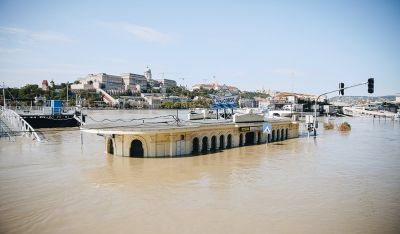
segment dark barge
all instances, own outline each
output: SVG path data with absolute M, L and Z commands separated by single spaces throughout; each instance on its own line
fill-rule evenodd
M 77 127 L 81 126 L 81 122 L 85 122 L 85 115 L 82 114 L 82 110 L 75 107 L 62 107 L 62 104 L 60 100 L 50 100 L 50 106 L 16 107 L 14 110 L 27 122 L 35 129 L 38 128 L 56 128 L 73 127 Z

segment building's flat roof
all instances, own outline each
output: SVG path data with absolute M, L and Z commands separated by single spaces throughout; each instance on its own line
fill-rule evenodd
M 80 129 L 85 132 L 101 134 L 141 134 L 164 133 L 170 133 L 186 131 L 194 131 L 199 128 L 203 128 L 212 130 L 217 129 L 222 129 L 226 127 L 261 126 L 264 122 L 258 122 L 236 123 L 232 122 L 232 120 L 218 120 L 214 119 L 194 120 L 182 120 L 178 123 L 172 118 L 165 118 L 161 119 L 154 119 L 142 121 L 143 120 L 135 120 L 131 122 L 122 122 L 87 124 Z M 289 119 L 283 119 L 271 118 L 265 122 L 278 123 L 288 123 L 293 122 Z

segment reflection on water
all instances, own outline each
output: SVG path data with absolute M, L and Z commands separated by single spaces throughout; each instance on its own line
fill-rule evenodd
M 104 139 L 98 135 L 83 134 L 83 146 L 80 131 L 51 131 L 46 133 L 47 141 L 39 144 L 26 139 L 20 139 L 15 143 L 0 141 L 0 233 L 210 233 L 398 233 L 400 229 L 398 220 L 400 208 L 400 123 L 388 121 L 365 119 L 345 119 L 352 124 L 352 132 L 345 134 L 334 131 L 321 131 L 318 137 L 302 138 L 266 145 L 258 145 L 233 149 L 197 157 L 151 159 L 116 157 L 104 153 Z M 134 118 L 135 112 L 108 112 L 103 116 Z M 102 112 L 93 112 L 94 117 L 103 118 Z M 150 116 L 158 113 L 141 112 Z

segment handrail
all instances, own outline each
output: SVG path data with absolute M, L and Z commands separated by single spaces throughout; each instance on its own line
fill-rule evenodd
M 21 131 L 24 136 L 32 137 L 35 140 L 40 141 L 42 140 L 37 133 L 35 129 L 18 114 L 14 111 L 3 107 L 1 115 L 7 119 L 10 123 Z

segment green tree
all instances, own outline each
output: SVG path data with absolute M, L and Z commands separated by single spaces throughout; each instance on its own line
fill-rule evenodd
M 174 105 L 174 103 L 170 101 L 166 101 L 168 102 L 164 102 L 161 104 L 161 108 L 168 109 L 173 109 Z

